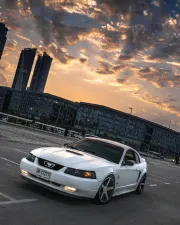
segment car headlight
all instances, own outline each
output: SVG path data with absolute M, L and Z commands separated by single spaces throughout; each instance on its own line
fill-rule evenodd
M 94 171 L 88 171 L 80 170 L 72 168 L 67 168 L 64 173 L 74 176 L 79 177 L 91 179 L 96 179 L 96 175 Z
M 29 154 L 26 158 L 28 161 L 33 162 L 35 161 L 36 158 L 37 157 L 32 154 L 30 152 Z

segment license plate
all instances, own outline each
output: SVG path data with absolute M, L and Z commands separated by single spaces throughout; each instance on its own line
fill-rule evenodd
M 37 169 L 36 173 L 37 177 L 47 180 L 50 180 L 51 174 L 50 172 L 40 169 Z

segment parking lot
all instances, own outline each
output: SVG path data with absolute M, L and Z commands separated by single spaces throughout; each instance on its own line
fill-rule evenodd
M 149 174 L 144 194 L 139 196 L 134 193 L 114 198 L 109 204 L 102 206 L 96 205 L 91 201 L 74 199 L 56 194 L 31 184 L 27 183 L 20 178 L 20 174 L 19 165 L 21 158 L 25 157 L 29 151 L 43 145 L 30 141 L 28 143 L 19 139 L 18 141 L 0 138 L 0 173 L 1 177 L 0 182 L 0 225 L 30 225 L 51 225 L 49 224 L 57 225 L 61 224 L 72 225 L 72 224 L 85 225 L 96 224 L 101 225 L 115 225 L 119 224 L 124 225 L 179 225 L 180 217 L 179 208 L 180 210 L 180 199 L 179 195 L 180 189 L 180 166 L 176 166 L 172 163 L 158 160 L 149 159 Z M 54 142 L 50 142 L 51 137 L 50 135 L 47 144 Z M 58 146 L 58 137 L 55 145 Z M 60 140 L 59 145 L 63 138 L 63 136 Z M 42 136 L 42 141 L 45 136 Z M 36 136 L 40 135 L 38 132 Z

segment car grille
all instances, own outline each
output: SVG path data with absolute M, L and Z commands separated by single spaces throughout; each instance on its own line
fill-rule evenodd
M 63 168 L 64 166 L 58 164 L 45 160 L 41 158 L 38 158 L 38 161 L 39 165 L 40 165 L 49 169 L 51 169 L 57 171 Z M 51 163 L 55 165 L 51 168 L 49 165 L 48 167 L 48 163 Z

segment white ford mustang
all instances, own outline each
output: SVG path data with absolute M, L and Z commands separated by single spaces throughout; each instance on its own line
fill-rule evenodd
M 147 162 L 139 155 L 137 151 L 128 146 L 116 142 L 98 138 L 85 138 L 72 144 L 66 144 L 62 147 L 55 147 L 39 148 L 32 151 L 27 157 L 22 159 L 20 164 L 21 174 L 22 178 L 57 192 L 64 194 L 69 194 L 72 196 L 90 198 L 101 204 L 105 204 L 114 196 L 134 191 L 139 194 L 142 194 L 147 176 Z

